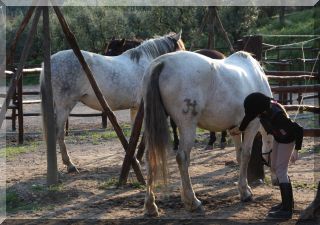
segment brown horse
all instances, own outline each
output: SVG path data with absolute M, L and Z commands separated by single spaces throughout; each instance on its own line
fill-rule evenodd
M 105 47 L 104 55 L 109 56 L 116 56 L 121 54 L 127 50 L 134 48 L 140 45 L 143 41 L 139 39 L 129 40 L 122 38 L 124 39 L 116 39 L 113 37 L 111 41 L 108 43 L 106 49 Z M 205 49 L 201 49 L 194 52 L 208 57 L 214 59 L 224 59 L 225 55 L 220 52 L 215 50 Z M 179 145 L 179 139 L 177 131 L 177 127 L 173 120 L 170 119 L 170 123 L 173 131 L 174 138 L 173 143 L 174 141 L 174 149 L 177 150 Z M 213 149 L 213 145 L 216 140 L 216 137 L 215 132 L 210 132 L 210 136 L 209 141 L 205 149 L 209 150 Z M 223 149 L 225 147 L 226 141 L 227 132 L 223 130 L 221 137 L 220 143 L 220 147 Z M 138 158 L 142 159 L 139 156 Z
M 104 51 L 104 55 L 109 56 L 115 56 L 119 55 L 128 50 L 134 48 L 138 46 L 142 43 L 142 40 L 138 39 L 129 40 L 127 39 L 115 39 L 115 37 L 113 37 L 110 42 L 107 43 Z

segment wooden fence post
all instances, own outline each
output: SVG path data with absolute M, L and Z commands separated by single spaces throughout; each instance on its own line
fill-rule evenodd
M 119 185 L 121 185 L 126 184 L 129 173 L 131 165 L 137 145 L 141 131 L 142 123 L 143 123 L 144 111 L 144 106 L 143 101 L 142 101 L 139 107 L 132 130 L 128 148 L 123 163 L 122 168 L 119 179 Z
M 24 140 L 23 133 L 24 133 L 23 120 L 23 100 L 22 96 L 23 88 L 23 72 L 19 80 L 18 79 L 17 94 L 18 114 L 18 131 L 19 129 L 18 136 L 18 142 L 19 144 L 23 144 Z
M 22 74 L 22 71 L 27 59 L 30 49 L 32 45 L 34 34 L 36 33 L 37 27 L 38 22 L 41 14 L 42 9 L 37 7 L 37 9 L 34 18 L 32 22 L 31 28 L 28 34 L 27 41 L 26 39 L 25 45 L 21 54 L 20 61 L 17 71 L 14 73 L 11 79 L 7 93 L 6 98 L 1 108 L 0 115 L 0 127 L 2 127 L 3 122 L 5 118 L 5 115 L 7 110 L 7 106 L 9 106 L 10 101 L 12 98 L 16 89 L 17 83 L 20 78 Z
M 47 103 L 44 107 L 45 112 L 46 116 L 43 122 L 46 123 L 47 131 L 45 135 L 47 140 L 46 139 L 47 147 L 47 184 L 49 185 L 58 184 L 57 154 L 56 156 L 56 134 L 54 113 L 53 102 L 52 90 L 51 79 L 51 57 L 50 38 L 49 15 L 49 10 L 48 6 L 42 7 L 43 13 L 43 39 L 44 61 L 44 69 L 45 93 L 46 103 Z

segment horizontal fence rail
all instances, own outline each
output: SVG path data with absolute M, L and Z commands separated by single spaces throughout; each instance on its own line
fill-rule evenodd
M 281 86 L 271 87 L 272 92 L 279 93 L 283 92 L 298 93 L 318 92 L 320 92 L 320 84 L 317 84 L 313 85 L 299 85 L 285 86 Z

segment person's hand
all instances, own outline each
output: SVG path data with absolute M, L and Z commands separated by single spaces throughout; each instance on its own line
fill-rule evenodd
M 239 134 L 241 134 L 241 130 L 240 132 L 239 127 L 235 127 L 231 129 L 230 128 L 229 132 L 231 136 L 241 135 Z
M 296 161 L 297 159 L 298 161 L 299 153 L 298 155 L 298 150 L 294 150 L 292 153 L 290 160 L 290 162 L 294 164 Z

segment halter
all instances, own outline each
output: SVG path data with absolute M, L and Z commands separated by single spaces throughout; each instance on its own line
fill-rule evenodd
M 269 152 L 262 153 L 262 160 L 263 164 L 269 167 L 271 167 L 270 163 L 271 161 L 271 156 L 270 156 L 272 152 L 272 148 Z M 264 155 L 268 155 L 267 159 L 268 161 L 265 160 L 263 156 Z
M 171 37 L 168 37 L 174 44 L 175 49 L 179 49 L 180 47 L 177 40 Z

